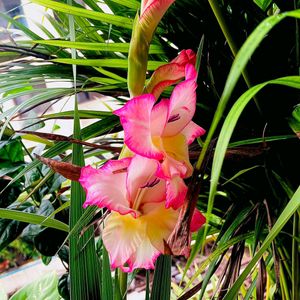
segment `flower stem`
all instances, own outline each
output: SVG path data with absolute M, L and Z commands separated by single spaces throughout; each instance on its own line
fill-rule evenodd
M 208 0 L 209 3 L 213 12 L 225 38 L 234 57 L 235 58 L 239 50 L 232 36 L 224 18 L 222 12 L 218 3 L 218 0 Z M 246 84 L 248 88 L 252 88 L 252 84 L 250 80 L 249 75 L 246 69 L 244 69 L 242 73 L 242 75 Z M 254 100 L 257 108 L 260 114 L 262 116 L 262 112 L 260 107 L 256 98 L 254 96 Z
M 121 295 L 123 300 L 126 300 L 127 292 L 127 273 L 123 272 L 120 269 L 119 272 L 119 282 Z

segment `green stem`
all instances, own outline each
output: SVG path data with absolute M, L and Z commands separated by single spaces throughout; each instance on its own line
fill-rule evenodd
M 209 3 L 213 12 L 222 31 L 227 41 L 231 51 L 234 56 L 235 57 L 236 57 L 238 50 L 238 48 L 229 31 L 229 29 L 226 23 L 219 5 L 217 0 L 208 0 Z
M 295 21 L 295 45 L 296 63 L 296 67 L 298 67 L 298 72 L 300 76 L 300 30 L 299 21 L 297 18 Z M 298 9 L 300 5 L 300 4 L 299 0 L 297 4 L 297 0 L 294 0 L 294 9 Z
M 150 271 L 148 270 L 146 270 L 146 289 L 145 294 L 146 292 L 145 299 L 146 300 L 150 300 Z
M 290 281 L 292 279 L 292 275 L 290 270 L 289 268 L 288 261 L 289 261 L 288 257 L 285 256 L 281 247 L 278 247 L 277 249 L 280 256 L 280 258 L 283 263 L 282 265 L 281 263 L 281 267 L 283 265 L 285 267 L 287 274 L 289 278 Z
M 300 233 L 300 227 L 299 216 L 297 212 L 294 214 L 293 223 L 293 230 L 292 251 L 292 299 L 299 299 L 300 295 L 299 270 L 300 268 L 299 258 L 300 260 L 299 253 L 299 245 L 298 241 L 293 237 L 298 237 Z
M 127 292 L 127 273 L 123 272 L 120 269 L 119 272 L 119 281 L 121 296 L 123 300 L 126 300 Z
M 282 267 L 282 263 L 280 263 L 280 279 L 281 291 L 282 299 L 288 300 L 290 299 L 288 291 L 287 283 L 283 268 Z
M 235 58 L 239 50 L 232 36 L 224 18 L 220 7 L 218 1 L 219 0 L 208 0 L 209 3 L 215 16 L 218 23 L 228 43 L 230 49 L 234 57 Z M 250 81 L 249 75 L 246 69 L 244 69 L 242 73 L 242 75 L 246 84 L 248 88 L 252 87 L 251 79 Z M 261 116 L 262 112 L 260 107 L 256 98 L 254 96 L 254 101 Z

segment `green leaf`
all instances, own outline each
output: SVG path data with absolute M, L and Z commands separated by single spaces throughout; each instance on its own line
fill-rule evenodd
M 107 117 L 90 125 L 86 127 L 81 130 L 82 140 L 86 140 L 106 133 L 112 130 L 113 127 L 119 124 L 119 120 L 115 115 Z M 53 157 L 60 154 L 71 147 L 70 143 L 66 142 L 58 142 L 52 147 L 43 154 L 44 157 L 49 158 Z M 39 160 L 35 160 L 30 163 L 20 172 L 13 178 L 6 187 L 7 188 L 15 182 L 21 178 L 28 172 L 42 164 Z
M 70 235 L 70 257 L 69 261 L 70 275 L 70 295 L 71 299 L 101 299 L 100 294 L 100 279 L 99 275 L 100 269 L 100 265 L 96 255 L 96 252 L 93 228 L 88 228 L 80 238 L 76 235 Z M 84 212 L 83 205 L 85 198 L 85 193 L 79 182 L 71 181 L 71 200 L 69 221 L 70 229 L 72 230 Z M 78 112 L 78 106 L 76 90 L 77 72 L 76 65 L 72 65 L 72 68 L 74 80 L 74 106 L 73 137 L 76 139 L 81 139 L 81 133 L 80 120 Z M 83 166 L 85 165 L 82 145 L 73 143 L 72 148 L 72 163 L 79 166 Z M 73 16 L 69 16 L 70 40 L 75 43 L 75 28 Z M 76 61 L 76 54 L 75 49 L 71 49 L 72 59 Z M 72 4 L 72 0 L 68 0 L 68 3 Z M 69 5 L 69 9 L 73 8 L 77 8 Z
M 101 299 L 104 300 L 113 300 L 113 286 L 111 274 L 109 258 L 108 253 L 104 246 L 102 248 L 102 280 Z
M 48 219 L 44 216 L 34 214 L 25 212 L 8 209 L 6 209 L 0 208 L 0 218 L 6 219 L 15 220 L 27 223 L 34 224 L 43 225 L 43 226 L 52 228 L 60 230 L 67 232 L 69 231 L 68 225 L 60 221 L 53 219 Z
M 112 113 L 108 111 L 104 111 L 86 110 L 79 110 L 78 113 L 80 118 L 89 118 L 93 119 L 94 118 L 98 118 L 100 119 L 107 116 L 111 116 L 113 114 Z M 49 114 L 44 114 L 39 118 L 48 119 L 52 119 L 67 118 L 65 119 L 71 118 L 71 120 L 74 116 L 74 112 L 72 111 L 66 111 L 57 113 Z
M 258 143 L 267 142 L 280 141 L 290 139 L 294 139 L 296 138 L 295 135 L 282 135 L 278 136 L 273 136 L 257 138 L 249 139 L 233 142 L 232 142 L 227 146 L 231 148 L 246 145 L 256 144 Z
M 134 0 L 111 0 L 109 1 L 114 2 L 133 9 L 136 10 L 140 8 L 140 3 L 138 1 Z
M 157 260 L 155 268 L 152 290 L 150 299 L 153 300 L 159 299 L 162 300 L 169 300 L 170 298 L 171 282 L 171 256 L 163 255 L 161 255 Z
M 124 59 L 73 59 L 67 58 L 63 59 L 59 58 L 57 59 L 53 59 L 50 61 L 54 62 L 66 64 L 70 64 L 86 66 L 95 67 L 103 67 L 118 68 L 127 69 L 128 67 L 128 60 Z M 165 64 L 165 62 L 159 61 L 148 61 L 147 71 L 151 71 L 155 70 L 159 67 Z
M 241 286 L 251 271 L 253 267 L 254 267 L 275 238 L 281 231 L 282 229 L 299 207 L 300 203 L 300 185 L 295 193 L 275 223 L 273 227 L 265 239 L 263 243 L 260 248 L 246 267 L 242 273 L 228 292 L 222 300 L 229 300 L 234 299 L 238 292 Z
M 226 81 L 224 89 L 222 94 L 211 125 L 206 139 L 204 145 L 196 165 L 196 168 L 199 169 L 203 163 L 206 152 L 217 127 L 223 115 L 225 109 L 229 100 L 238 80 L 251 57 L 254 52 L 260 43 L 274 26 L 287 17 L 300 18 L 300 9 L 292 11 L 286 12 L 281 14 L 268 17 L 264 21 L 259 24 L 247 39 L 243 45 L 240 49 L 233 63 Z
M 110 14 L 103 13 L 95 11 L 85 9 L 74 6 L 49 0 L 31 0 L 31 2 L 42 5 L 43 6 L 60 12 L 72 15 L 90 19 L 97 20 L 114 25 L 130 29 L 132 28 L 132 23 L 133 23 L 132 19 L 127 18 L 125 17 L 117 16 Z
M 235 103 L 228 114 L 226 118 L 222 127 L 216 147 L 213 160 L 211 175 L 211 181 L 209 198 L 208 207 L 208 213 L 212 212 L 213 203 L 216 192 L 220 174 L 225 155 L 231 136 L 239 118 L 245 107 L 253 97 L 255 95 L 262 89 L 266 86 L 270 84 L 284 85 L 287 86 L 300 89 L 300 76 L 287 76 L 289 77 L 284 77 L 259 84 L 246 91 Z M 209 216 L 206 217 L 209 219 Z
M 85 50 L 102 51 L 113 52 L 117 52 L 128 53 L 129 49 L 129 43 L 101 43 L 79 42 L 72 42 L 64 40 L 35 40 L 31 43 L 46 45 L 50 45 L 65 48 L 71 48 Z M 150 45 L 150 54 L 162 54 L 164 53 L 163 48 L 159 45 Z
M 300 105 L 297 105 L 294 109 L 290 118 L 288 119 L 289 123 L 289 124 L 292 129 L 297 135 L 299 138 L 300 136 Z
M 22 146 L 19 138 L 7 141 L 0 141 L 0 166 L 1 166 L 3 161 L 9 161 L 10 163 L 14 163 L 23 162 L 24 158 Z
M 253 232 L 247 232 L 249 233 L 242 234 L 231 239 L 219 245 L 217 249 L 209 255 L 206 259 L 199 267 L 195 272 L 190 280 L 187 284 L 185 288 L 185 290 L 191 285 L 212 262 L 218 258 L 221 254 L 232 246 L 237 243 L 253 236 Z
M 274 0 L 254 0 L 255 3 L 264 11 L 268 8 L 273 1 Z
M 58 291 L 61 296 L 64 300 L 70 300 L 69 283 L 69 274 L 67 273 L 65 274 L 64 274 L 59 278 L 58 287 Z
M 222 184 L 223 186 L 227 184 L 235 179 L 240 176 L 250 171 L 259 167 L 261 167 L 260 165 L 256 165 L 254 166 L 253 166 L 249 168 L 243 169 L 238 172 L 225 182 Z
M 39 279 L 38 280 L 33 282 L 22 288 L 11 297 L 10 300 L 24 300 L 28 299 L 35 300 L 43 299 L 52 300 L 60 300 L 61 298 L 58 292 L 57 286 L 58 284 L 58 277 L 55 271 L 50 272 L 50 273 L 43 276 Z
M 16 113 L 22 109 L 27 108 L 38 105 L 39 104 L 43 102 L 48 101 L 55 99 L 59 97 L 65 96 L 71 93 L 69 89 L 48 89 L 48 90 L 41 94 L 36 95 L 34 96 L 30 99 L 26 101 L 21 102 L 20 104 L 11 108 L 0 114 L 0 120 L 2 120 L 6 117 L 6 120 L 1 129 L 0 134 L 0 140 L 2 136 L 11 119 Z

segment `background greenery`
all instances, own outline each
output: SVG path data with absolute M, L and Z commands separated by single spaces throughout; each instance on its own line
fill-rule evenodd
M 192 255 L 181 271 L 184 278 L 182 287 L 172 283 L 172 299 L 187 299 L 197 294 L 196 299 L 232 299 L 237 295 L 241 299 L 299 299 L 299 240 L 300 224 L 299 157 L 300 145 L 296 134 L 300 132 L 299 95 L 300 80 L 299 75 L 299 1 L 255 1 L 177 0 L 164 17 L 157 30 L 151 46 L 148 67 L 149 73 L 176 56 L 179 50 L 191 48 L 198 52 L 198 100 L 195 121 L 207 130 L 207 135 L 192 146 L 190 152 L 191 159 L 202 174 L 197 205 L 206 215 L 208 223 L 194 238 Z M 103 1 L 84 0 L 82 4 L 70 1 L 31 0 L 46 7 L 45 16 L 56 30 L 58 39 L 40 24 L 48 39 L 43 39 L 23 25 L 19 18 L 10 18 L 6 13 L 0 16 L 9 22 L 11 42 L 0 45 L 1 70 L 0 79 L 1 105 L 15 98 L 28 95 L 26 100 L 0 113 L 2 124 L 1 131 L 0 158 L 1 170 L 0 249 L 4 249 L 19 236 L 27 240 L 45 257 L 56 255 L 69 264 L 70 280 L 64 275 L 59 281 L 59 293 L 67 300 L 71 289 L 72 299 L 105 299 L 121 299 L 134 274 L 125 281 L 122 274 L 116 274 L 111 278 L 107 255 L 99 239 L 94 247 L 94 234 L 90 226 L 83 236 L 79 232 L 103 214 L 90 207 L 84 213 L 81 207 L 84 195 L 77 184 L 72 184 L 43 165 L 32 155 L 42 143 L 42 156 L 82 164 L 85 158 L 93 158 L 101 164 L 109 155 L 116 156 L 121 143 L 114 134 L 121 130 L 118 119 L 108 111 L 77 109 L 77 100 L 74 96 L 74 111 L 41 114 L 30 121 L 35 125 L 25 129 L 33 132 L 22 134 L 14 131 L 11 120 L 17 116 L 23 119 L 23 114 L 42 104 L 51 105 L 64 97 L 92 92 L 113 97 L 116 103 L 123 103 L 128 95 L 126 79 L 127 59 L 132 23 L 140 4 L 136 1 L 107 0 Z M 170 299 L 170 259 L 165 257 L 159 259 L 152 289 L 151 299 Z M 52 134 L 36 135 L 36 122 L 41 127 L 50 119 L 70 118 L 74 120 L 74 133 L 72 137 L 63 137 Z M 73 83 L 73 88 L 41 88 L 48 79 Z M 80 129 L 79 118 L 93 119 L 92 124 Z M 25 147 L 23 141 L 30 139 L 37 146 Z M 13 38 L 14 28 L 26 39 Z M 113 14 L 104 13 L 104 3 L 110 8 Z M 185 275 L 192 265 L 193 276 Z M 94 144 L 83 144 L 77 140 L 89 141 Z M 164 96 L 170 95 L 171 89 L 166 89 Z M 199 263 L 199 256 L 209 256 Z

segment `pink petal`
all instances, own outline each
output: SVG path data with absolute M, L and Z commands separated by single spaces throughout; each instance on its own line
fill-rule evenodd
M 173 136 L 178 134 L 191 120 L 195 112 L 196 106 L 196 89 L 197 85 L 193 79 L 189 79 L 182 82 L 175 87 L 172 94 L 170 99 L 169 114 L 168 122 L 163 133 L 163 136 Z
M 156 160 L 145 158 L 136 154 L 132 159 L 130 164 L 128 168 L 127 181 L 127 189 L 130 196 L 131 206 L 137 210 L 145 203 L 150 202 L 159 202 L 164 201 L 165 197 L 166 188 L 165 187 L 165 181 L 158 179 L 156 175 L 157 169 L 159 164 Z
M 147 85 L 147 92 L 153 94 L 156 99 L 158 99 L 161 94 L 164 90 L 167 87 L 174 84 L 179 81 L 179 80 L 185 76 L 185 67 L 180 65 L 176 63 L 170 63 L 159 67 L 153 74 L 150 79 Z
M 141 218 L 134 218 L 130 215 L 121 215 L 117 213 L 111 213 L 105 221 L 105 225 L 103 230 L 102 235 L 103 242 L 109 254 L 111 266 L 113 268 L 122 267 L 135 252 L 141 244 L 145 238 L 146 234 L 146 226 Z
M 151 113 L 151 135 L 154 136 L 161 136 L 164 129 L 166 125 L 168 119 L 169 99 L 162 99 L 158 104 L 154 105 L 154 106 Z
M 181 132 L 186 138 L 186 140 L 189 146 L 193 141 L 194 141 L 194 139 L 205 134 L 205 129 L 204 129 L 196 124 L 192 121 L 188 123 L 188 124 Z
M 175 176 L 179 175 L 183 178 L 185 177 L 187 172 L 187 168 L 184 163 L 177 160 L 168 155 L 167 155 L 164 160 L 159 166 L 159 167 L 157 171 L 157 175 L 158 177 L 163 179 L 168 180 Z
M 196 54 L 190 49 L 186 49 L 188 50 L 182 50 L 176 58 L 171 61 L 171 63 L 175 63 L 184 66 L 188 64 L 190 64 L 195 65 L 196 61 Z
M 194 80 L 196 83 L 197 77 L 197 72 L 193 64 L 187 64 L 185 67 L 185 79 L 188 80 Z
M 150 79 L 147 85 L 146 89 L 147 93 L 152 93 L 157 100 L 163 91 L 167 87 L 176 83 L 185 76 L 185 66 L 188 64 L 195 64 L 196 59 L 196 55 L 192 50 L 188 49 L 189 50 L 184 50 L 179 53 L 179 55 L 168 64 L 161 66 L 155 70 Z
M 142 156 L 159 160 L 164 157 L 163 153 L 156 148 L 152 141 L 151 132 L 151 113 L 153 106 L 155 102 L 155 98 L 150 94 L 146 94 L 141 96 L 136 97 L 129 101 L 120 109 L 113 112 L 120 117 L 121 123 L 124 129 L 125 138 L 124 141 L 130 150 Z
M 174 176 L 174 177 L 167 181 L 167 190 L 166 205 L 165 203 L 166 208 L 172 208 L 176 210 L 177 209 L 181 207 L 184 203 L 188 189 L 183 180 L 183 179 L 178 176 Z
M 196 208 L 195 209 L 191 220 L 190 229 L 191 232 L 195 232 L 199 230 L 202 225 L 205 224 L 206 220 L 206 219 L 202 213 Z
M 112 160 L 108 162 L 100 169 L 95 169 L 90 166 L 84 167 L 81 170 L 81 174 L 79 181 L 83 187 L 86 193 L 86 200 L 83 207 L 94 205 L 102 208 L 105 207 L 111 210 L 119 212 L 121 214 L 132 214 L 133 216 L 137 216 L 137 212 L 131 209 L 126 195 L 126 174 L 127 168 L 131 159 L 126 157 L 125 159 L 114 161 Z M 115 185 L 117 181 L 119 185 Z
M 145 238 L 141 243 L 137 249 L 131 256 L 127 261 L 128 267 L 121 267 L 122 270 L 126 272 L 131 272 L 136 269 L 139 268 L 150 269 L 154 269 L 154 264 L 157 258 L 161 253 L 154 247 L 152 245 L 149 239 L 150 238 Z

